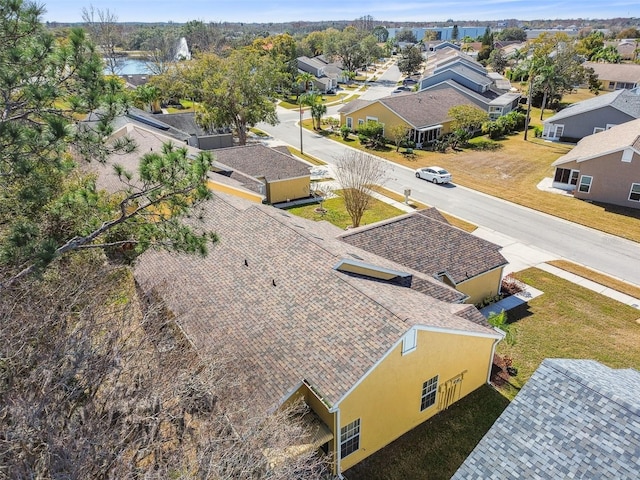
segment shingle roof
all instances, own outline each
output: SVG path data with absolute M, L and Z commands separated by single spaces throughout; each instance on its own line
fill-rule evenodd
M 598 76 L 600 80 L 611 80 L 619 82 L 634 83 L 640 83 L 640 65 L 636 64 L 617 64 L 593 62 L 586 62 L 582 65 L 586 68 L 592 68 Z
M 302 177 L 310 175 L 310 166 L 305 163 L 298 160 L 289 154 L 282 153 L 284 151 L 273 149 L 261 144 L 248 145 L 217 149 L 215 155 L 217 161 L 241 172 L 257 178 L 263 177 L 269 182 L 282 179 Z
M 572 104 L 551 117 L 547 118 L 543 123 L 552 123 L 587 112 L 610 106 L 617 109 L 633 118 L 640 118 L 640 95 L 636 95 L 625 89 L 622 89 L 617 91 L 604 94 Z
M 498 252 L 501 247 L 479 238 L 449 224 L 445 221 L 435 219 L 418 211 L 348 232 L 340 236 L 343 241 L 431 276 L 446 272 L 458 284 L 506 264 L 506 259 Z
M 151 152 L 160 152 L 163 144 L 170 143 L 178 148 L 186 148 L 190 154 L 195 155 L 201 151 L 175 139 L 148 128 L 140 127 L 137 123 L 131 122 L 126 124 L 112 134 L 111 139 L 114 140 L 125 135 L 135 141 L 137 147 L 134 152 L 122 154 L 113 154 L 104 164 L 93 162 L 83 165 L 84 170 L 97 174 L 96 187 L 112 192 L 124 191 L 125 187 L 114 171 L 113 164 L 119 164 L 127 171 L 133 174 L 135 180 L 141 156 Z
M 636 119 L 613 127 L 605 131 L 590 135 L 581 139 L 573 149 L 553 162 L 552 166 L 562 165 L 562 164 L 575 161 L 579 162 L 592 159 L 630 147 L 640 152 L 640 119 Z
M 547 479 L 552 478 L 637 479 L 640 471 L 640 372 L 631 369 L 615 370 L 591 360 L 555 360 L 546 359 L 541 365 L 479 443 L 452 478 L 456 480 L 469 479 Z
M 336 231 L 265 205 L 237 208 L 243 203 L 234 198 L 234 205 L 219 196 L 204 205 L 204 228 L 214 229 L 221 239 L 204 259 L 175 253 L 148 251 L 140 257 L 135 270 L 135 277 L 144 291 L 154 290 L 159 293 L 183 330 L 197 348 L 204 351 L 222 344 L 234 351 L 253 375 L 256 398 L 269 399 L 272 405 L 289 396 L 304 379 L 315 387 L 329 404 L 335 404 L 402 336 L 414 324 L 445 328 L 463 333 L 496 337 L 496 332 L 468 315 L 467 306 L 456 306 L 427 296 L 413 289 L 356 277 L 333 269 L 341 259 L 359 257 L 365 262 L 388 268 L 402 269 L 419 278 L 421 274 L 341 242 L 332 235 Z M 423 277 L 424 281 L 439 285 L 436 280 Z M 440 288 L 452 290 L 440 283 Z
M 452 88 L 429 91 L 428 89 L 420 92 L 408 92 L 404 94 L 396 94 L 371 101 L 364 101 L 348 109 L 342 109 L 341 113 L 348 114 L 378 102 L 403 119 L 414 128 L 420 128 L 443 123 L 450 120 L 448 112 L 453 106 L 472 103 L 467 97 Z

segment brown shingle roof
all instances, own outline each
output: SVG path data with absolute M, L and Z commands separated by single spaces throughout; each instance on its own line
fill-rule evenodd
M 429 214 L 415 212 L 410 214 L 372 225 L 345 234 L 340 237 L 343 241 L 428 275 L 434 276 L 445 271 L 457 284 L 504 265 L 508 262 L 499 252 L 500 246 L 491 243 L 434 218 Z
M 309 172 L 310 166 L 281 151 L 260 144 L 242 146 L 217 149 L 215 153 L 217 161 L 251 176 L 258 178 L 263 177 L 268 181 L 309 176 Z
M 145 291 L 157 290 L 195 347 L 203 350 L 222 341 L 242 358 L 254 379 L 255 394 L 276 403 L 287 397 L 304 379 L 313 385 L 330 404 L 335 404 L 401 337 L 414 324 L 444 328 L 463 333 L 496 336 L 492 329 L 458 314 L 451 304 L 437 300 L 412 289 L 356 277 L 338 271 L 333 268 L 349 252 L 361 255 L 364 261 L 398 269 L 403 267 L 349 245 L 331 236 L 321 236 L 333 232 L 324 226 L 317 233 L 313 223 L 265 205 L 237 208 L 242 202 L 234 198 L 234 206 L 220 196 L 205 205 L 205 227 L 215 230 L 221 239 L 205 259 L 167 252 L 149 251 L 141 256 L 135 270 L 136 279 Z M 439 283 L 423 276 L 423 281 Z

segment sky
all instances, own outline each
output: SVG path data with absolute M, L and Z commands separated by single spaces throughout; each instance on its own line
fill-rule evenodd
M 618 17 L 640 17 L 640 2 L 636 0 L 485 0 L 420 1 L 366 0 L 324 2 L 302 0 L 244 0 L 237 2 L 218 0 L 39 0 L 47 9 L 43 21 L 80 22 L 82 9 L 92 5 L 97 9 L 114 13 L 121 22 L 172 22 L 183 23 L 192 19 L 210 22 L 276 23 L 296 21 L 315 21 L 352 20 L 368 15 L 375 20 L 400 22 L 407 21 L 428 23 L 448 20 L 481 21 L 517 18 L 521 20 L 546 19 L 602 19 Z

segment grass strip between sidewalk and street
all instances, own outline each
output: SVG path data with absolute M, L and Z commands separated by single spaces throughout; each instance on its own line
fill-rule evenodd
M 630 296 L 634 298 L 640 299 L 640 287 L 635 286 L 626 282 L 617 279 L 575 263 L 565 260 L 554 260 L 546 262 L 546 263 L 604 286 L 616 291 Z

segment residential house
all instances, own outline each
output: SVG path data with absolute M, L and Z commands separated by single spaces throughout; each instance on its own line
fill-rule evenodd
M 248 189 L 258 180 L 261 184 L 260 192 L 265 195 L 265 201 L 271 204 L 287 203 L 293 200 L 310 198 L 310 166 L 292 156 L 285 147 L 271 148 L 261 144 L 248 145 L 219 149 L 215 153 L 216 162 L 215 171 L 223 175 L 230 175 L 234 172 L 240 172 L 249 182 L 245 185 Z
M 608 130 L 585 137 L 571 151 L 557 159 L 552 165 L 556 168 L 552 186 L 572 191 L 575 197 L 581 199 L 619 205 L 634 208 L 640 208 L 640 118 L 614 127 Z
M 546 359 L 540 366 L 474 449 L 454 475 L 452 480 L 518 478 L 522 479 L 581 478 L 626 480 L 637 479 L 640 469 L 640 372 L 633 369 L 615 370 L 592 360 Z
M 451 225 L 445 219 L 434 207 L 404 215 L 349 231 L 339 237 L 343 241 L 440 280 L 456 289 L 467 296 L 466 303 L 477 304 L 500 293 L 503 270 L 507 262 L 499 251 L 501 247 L 473 235 Z
M 576 142 L 589 135 L 606 130 L 616 125 L 640 118 L 640 94 L 622 89 L 578 102 L 567 107 L 543 121 L 543 130 L 542 137 L 551 140 L 559 140 L 571 142 Z
M 315 77 L 313 81 L 313 90 L 325 93 L 332 91 L 338 88 L 339 81 L 345 81 L 342 74 L 342 70 L 337 65 L 330 62 L 323 56 L 319 56 L 311 58 L 306 56 L 297 57 L 298 70 L 304 72 L 310 73 Z
M 133 107 L 129 107 L 126 113 L 115 118 L 113 124 L 116 130 L 130 123 L 142 126 L 165 136 L 169 136 L 178 141 L 201 150 L 209 150 L 232 146 L 234 141 L 231 129 L 227 127 L 223 128 L 205 129 L 198 125 L 193 112 L 170 114 L 155 114 Z
M 202 227 L 216 231 L 220 239 L 205 258 L 164 251 L 149 251 L 140 256 L 134 272 L 140 289 L 161 299 L 196 351 L 208 352 L 220 346 L 238 356 L 237 367 L 250 377 L 243 386 L 253 400 L 256 411 L 270 411 L 302 396 L 324 425 L 313 446 L 329 453 L 335 475 L 343 472 L 487 382 L 489 378 L 495 345 L 504 335 L 489 326 L 473 305 L 458 304 L 461 294 L 440 281 L 336 239 L 337 229 L 323 222 L 312 222 L 262 204 L 251 205 L 231 197 L 217 196 L 203 206 Z
M 621 39 L 618 43 L 614 44 L 617 50 L 620 55 L 622 60 L 628 60 L 633 61 L 638 59 L 640 52 L 640 39 Z
M 448 41 L 443 41 L 438 40 L 434 41 L 424 42 L 425 50 L 428 52 L 433 52 L 447 48 L 450 48 L 459 51 L 461 50 L 461 47 L 458 45 Z
M 640 65 L 630 63 L 622 64 L 617 64 L 593 62 L 586 62 L 582 65 L 586 68 L 591 68 L 598 77 L 603 90 L 611 91 L 623 89 L 631 89 L 640 86 Z
M 348 103 L 339 109 L 340 123 L 354 130 L 369 121 L 376 121 L 383 124 L 385 135 L 398 125 L 404 126 L 408 132 L 408 138 L 420 148 L 432 143 L 443 135 L 451 132 L 451 119 L 447 112 L 454 106 L 466 104 L 472 105 L 473 101 L 454 88 L 442 88 L 442 89 L 414 92 L 400 93 L 370 101 L 356 100 Z
M 431 89 L 442 85 L 446 83 L 450 85 L 454 83 L 458 85 L 462 91 L 480 107 L 486 110 L 492 120 L 510 112 L 517 107 L 521 94 L 514 89 L 506 78 L 496 72 L 488 72 L 486 68 L 466 54 L 449 48 L 446 48 L 437 52 L 427 60 L 423 77 L 419 83 L 419 91 Z
M 439 90 L 443 90 L 453 89 L 465 97 L 471 103 L 488 113 L 490 119 L 494 120 L 518 108 L 519 102 L 521 95 L 519 92 L 509 92 L 500 94 L 491 88 L 481 93 L 468 88 L 453 80 L 448 80 L 431 86 L 421 91 L 428 92 L 434 92 Z

